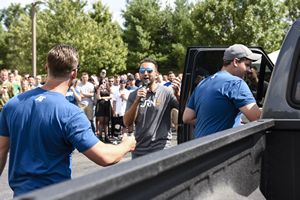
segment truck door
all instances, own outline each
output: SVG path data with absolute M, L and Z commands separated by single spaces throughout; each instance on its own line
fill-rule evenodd
M 181 97 L 179 109 L 178 130 L 178 143 L 180 143 L 193 139 L 193 126 L 185 124 L 184 125 L 182 121 L 182 117 L 186 104 L 194 89 L 200 81 L 209 76 L 215 73 L 221 69 L 223 62 L 223 56 L 224 52 L 227 47 L 188 47 L 186 56 L 185 61 L 184 71 L 181 89 Z M 262 58 L 258 61 L 252 63 L 253 67 L 257 69 L 258 75 L 258 84 L 253 88 L 252 88 L 255 93 L 254 95 L 256 99 L 259 106 L 261 106 L 263 102 L 267 84 L 270 78 L 274 65 L 262 48 L 258 47 L 251 47 L 250 49 L 255 53 L 261 54 Z

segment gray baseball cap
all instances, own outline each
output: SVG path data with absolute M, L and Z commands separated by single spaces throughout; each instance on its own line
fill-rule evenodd
M 252 52 L 249 48 L 244 45 L 240 44 L 234 44 L 226 49 L 224 53 L 223 60 L 225 60 L 230 61 L 235 59 L 236 58 L 246 58 L 253 61 L 259 60 L 261 57 L 261 55 L 260 54 L 256 54 Z

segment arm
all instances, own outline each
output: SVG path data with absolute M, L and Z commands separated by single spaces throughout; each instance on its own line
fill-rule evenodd
M 73 93 L 75 98 L 77 102 L 80 102 L 81 100 L 81 95 L 77 93 L 77 92 L 74 87 L 75 86 L 71 86 L 70 88 Z
M 173 91 L 174 89 L 174 94 L 178 102 L 180 101 L 180 94 L 181 80 L 178 78 L 176 78 L 172 83 Z
M 93 97 L 94 97 L 95 93 L 95 89 L 93 85 L 90 86 L 90 87 L 84 90 L 81 89 L 80 92 L 81 92 L 81 96 L 84 97 L 88 98 Z
M 10 97 L 7 86 L 3 87 L 5 86 L 1 86 L 0 93 L 0 97 L 2 100 L 4 104 L 8 102 L 10 98 Z
M 123 117 L 124 125 L 127 127 L 131 126 L 131 124 L 132 126 L 135 120 L 136 120 L 138 108 L 140 101 L 141 100 L 136 98 L 130 108 L 126 111 L 124 116 Z
M 190 124 L 195 125 L 196 123 L 196 115 L 194 111 L 195 110 L 189 109 L 191 108 L 186 107 L 183 114 L 183 122 L 187 124 Z
M 126 154 L 129 152 L 134 150 L 135 148 L 136 143 L 134 135 L 128 136 L 124 133 L 122 141 L 119 145 L 107 144 L 104 143 L 100 141 L 97 143 L 92 147 L 84 152 L 83 153 L 84 155 L 97 164 L 103 166 L 108 166 L 116 163 L 120 161 L 124 156 Z
M 107 101 L 111 99 L 111 96 L 104 96 L 106 97 L 102 97 L 99 99 L 103 99 Z
M 96 91 L 96 98 L 97 100 L 101 100 L 102 99 L 107 101 L 111 99 L 111 95 L 109 96 L 104 96 L 102 97 L 100 93 L 100 89 L 102 89 L 100 87 L 102 86 L 99 86 Z
M 95 96 L 94 95 L 94 93 L 92 92 L 86 92 L 86 93 L 81 91 L 81 96 L 83 97 L 87 97 L 87 98 Z
M 101 99 L 100 90 L 100 86 L 99 86 L 96 91 L 96 99 L 99 100 Z
M 0 177 L 6 164 L 8 151 L 9 149 L 9 137 L 0 136 Z
M 249 104 L 244 106 L 238 109 L 246 116 L 246 118 L 250 121 L 254 121 L 259 119 L 261 115 L 261 111 L 257 105 L 256 103 L 251 103 Z
M 137 90 L 136 98 L 134 100 L 131 105 L 129 101 L 127 102 L 127 106 L 129 105 L 131 106 L 127 109 L 126 110 L 125 114 L 123 118 L 124 125 L 127 127 L 131 126 L 134 122 L 136 119 L 138 111 L 138 109 L 140 102 L 141 97 L 145 97 L 147 93 L 147 89 L 145 88 L 141 88 Z
M 119 96 L 123 99 L 121 100 L 127 101 L 128 99 L 128 94 L 122 94 Z

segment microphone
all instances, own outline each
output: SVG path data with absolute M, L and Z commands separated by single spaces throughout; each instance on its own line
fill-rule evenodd
M 150 80 L 148 79 L 144 79 L 146 80 L 143 80 L 142 84 L 142 88 L 147 88 L 150 83 Z M 146 97 L 141 97 L 140 100 L 141 104 L 142 103 L 146 100 Z

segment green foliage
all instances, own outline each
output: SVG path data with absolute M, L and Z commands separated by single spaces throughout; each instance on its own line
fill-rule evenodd
M 58 43 L 66 43 L 75 46 L 79 51 L 82 71 L 86 71 L 90 73 L 97 73 L 104 68 L 111 74 L 123 72 L 127 69 L 135 70 L 139 61 L 146 57 L 150 57 L 158 61 L 162 73 L 170 70 L 182 72 L 185 57 L 186 47 L 193 45 L 213 46 L 222 45 L 230 45 L 234 43 L 241 43 L 254 46 L 262 46 L 269 52 L 276 50 L 280 47 L 283 37 L 290 23 L 300 16 L 300 0 L 286 0 L 282 1 L 272 0 L 246 0 L 242 1 L 234 0 L 198 0 L 195 5 L 186 0 L 175 0 L 175 6 L 162 7 L 160 3 L 163 0 L 127 0 L 126 10 L 122 12 L 125 19 L 124 30 L 116 23 L 112 23 L 112 16 L 107 7 L 99 1 L 95 1 L 91 8 L 87 9 L 87 0 L 50 0 L 37 6 L 37 74 L 45 74 L 44 67 L 47 51 Z M 31 4 L 23 7 L 18 4 L 12 4 L 6 9 L 0 10 L 0 20 L 2 24 L 0 28 L 0 67 L 16 68 L 22 73 L 32 72 L 31 65 L 32 54 L 31 45 Z
M 185 55 L 187 46 L 193 45 L 194 43 L 193 33 L 195 28 L 193 23 L 191 20 L 191 11 L 192 5 L 187 2 L 189 1 L 185 0 L 175 0 L 175 8 L 173 12 L 171 11 L 169 15 L 172 16 L 168 19 L 170 20 L 168 24 L 169 24 L 170 29 L 169 30 L 170 34 L 171 32 L 172 38 L 171 40 L 172 42 L 169 47 L 171 51 L 168 58 L 169 58 L 169 62 L 173 67 L 179 71 L 183 71 Z
M 239 1 L 225 0 L 221 1 L 215 0 L 208 0 L 206 1 L 202 0 L 197 3 L 192 13 L 192 19 L 196 29 L 195 34 L 195 38 L 200 45 L 229 45 L 235 43 L 242 43 L 248 45 L 256 45 L 264 47 L 268 51 L 273 51 L 279 48 L 288 24 L 283 20 L 284 16 L 284 10 L 281 1 L 271 0 L 251 0 Z
M 193 38 L 192 36 L 193 24 L 190 18 L 190 14 L 191 6 L 187 0 L 176 0 L 174 9 L 168 4 L 166 8 L 162 9 L 161 8 L 158 0 L 132 0 L 127 3 L 126 9 L 123 15 L 125 19 L 124 41 L 128 44 L 129 52 L 127 66 L 132 69 L 136 68 L 139 61 L 145 57 L 150 57 L 155 59 L 159 64 L 161 73 L 169 70 L 180 71 L 183 67 L 186 47 L 192 44 Z
M 40 42 L 51 46 L 58 43 L 68 43 L 73 45 L 79 49 L 80 55 L 80 60 L 82 71 L 87 71 L 91 73 L 98 73 L 103 68 L 107 69 L 108 71 L 112 73 L 126 69 L 125 63 L 127 54 L 127 49 L 121 38 L 121 32 L 119 27 L 111 22 L 111 16 L 107 8 L 102 6 L 101 2 L 98 2 L 93 5 L 93 10 L 91 10 L 89 14 L 84 13 L 85 2 L 77 1 L 76 3 L 65 0 L 59 3 L 52 1 L 49 2 L 49 10 L 47 10 L 44 17 L 40 17 L 40 27 L 52 34 L 41 34 L 46 37 L 40 39 Z
M 59 43 L 71 44 L 79 50 L 81 70 L 91 73 L 98 73 L 103 67 L 112 73 L 126 69 L 126 64 L 127 48 L 121 37 L 121 29 L 117 24 L 112 23 L 111 16 L 107 8 L 102 6 L 101 2 L 97 2 L 93 5 L 93 9 L 88 14 L 84 9 L 87 4 L 86 1 L 78 0 L 49 0 L 47 5 L 43 5 L 44 9 L 37 9 L 37 73 L 41 74 L 45 73 L 44 66 L 47 52 L 55 45 Z M 6 62 L 11 67 L 16 66 L 19 70 L 22 73 L 31 71 L 31 20 L 29 15 L 21 13 L 17 20 L 14 21 L 10 24 L 8 32 L 8 52 L 6 56 Z
M 15 21 L 20 19 L 21 15 L 26 13 L 26 8 L 22 8 L 20 4 L 16 3 L 18 4 L 12 4 L 6 9 L 4 9 L 0 10 L 0 21 L 2 21 L 6 29 L 9 29 L 10 25 Z
M 24 56 L 22 53 L 17 52 L 17 54 L 13 56 L 11 54 L 15 51 L 13 50 L 17 49 L 19 44 L 23 45 L 21 38 L 17 37 L 16 40 L 11 40 L 13 34 L 15 33 L 19 33 L 28 30 L 26 26 L 24 31 L 23 29 L 24 23 L 19 23 L 19 21 L 23 19 L 26 21 L 26 14 L 28 14 L 28 9 L 26 8 L 22 8 L 20 4 L 12 4 L 6 9 L 4 9 L 0 10 L 0 20 L 2 24 L 0 32 L 0 65 L 7 68 L 10 63 L 12 63 L 11 69 L 12 68 L 14 68 L 18 66 L 18 65 L 15 61 L 16 56 L 17 57 L 23 60 Z M 18 24 L 18 22 L 20 27 L 16 29 L 10 26 L 13 24 Z M 10 30 L 11 27 L 13 29 L 9 31 L 6 30 Z
M 159 62 L 165 61 L 167 56 L 162 54 L 160 47 L 164 48 L 165 40 L 164 36 L 166 36 L 165 29 L 164 13 L 160 9 L 158 0 L 132 0 L 126 5 L 126 10 L 123 14 L 125 21 L 124 40 L 128 45 L 129 52 L 128 57 L 127 66 L 132 69 L 136 68 L 140 60 L 146 57 L 150 57 L 157 60 Z
M 97 60 L 102 68 L 105 68 L 108 72 L 115 73 L 126 70 L 126 61 L 128 52 L 127 47 L 123 41 L 122 36 L 122 31 L 120 27 L 117 23 L 112 23 L 112 17 L 107 7 L 103 6 L 100 2 L 93 4 L 94 12 L 89 13 L 93 20 L 97 22 L 97 26 L 99 27 L 99 32 L 97 33 L 98 39 L 103 41 L 97 45 L 99 45 L 99 56 Z
M 291 23 L 295 21 L 296 19 L 300 18 L 300 0 L 285 0 L 284 3 L 285 7 L 286 5 L 287 11 L 287 17 L 286 17 L 289 21 Z
M 0 66 L 3 65 L 5 59 L 6 51 L 6 44 L 5 46 L 6 35 L 7 35 L 5 31 L 4 31 L 2 26 L 0 26 Z
M 18 69 L 20 72 L 24 73 L 32 70 L 29 68 L 31 65 L 31 20 L 29 16 L 24 13 L 23 12 L 20 16 L 18 20 L 15 20 L 10 24 L 10 28 L 7 34 L 6 40 L 7 50 L 5 62 L 6 68 L 14 69 Z

